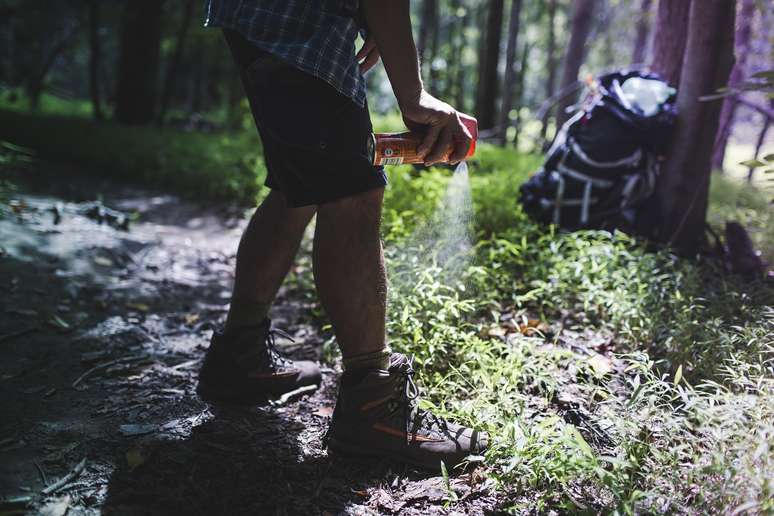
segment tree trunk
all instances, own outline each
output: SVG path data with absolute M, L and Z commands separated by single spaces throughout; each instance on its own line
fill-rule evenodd
M 478 77 L 479 83 L 477 93 L 477 107 L 476 111 L 480 130 L 494 129 L 496 122 L 496 104 L 498 89 L 498 66 L 500 54 L 500 44 L 502 28 L 504 0 L 490 0 L 487 14 L 485 36 L 485 44 L 483 52 L 483 58 L 479 64 L 479 73 Z
M 675 86 L 679 84 L 688 29 L 691 0 L 659 0 L 654 37 L 653 55 L 651 69 L 671 85 Z
M 191 111 L 197 113 L 201 111 L 203 102 L 203 90 L 204 86 L 207 62 L 206 57 L 206 47 L 202 38 L 198 36 L 195 40 L 194 54 L 196 58 L 194 63 L 193 78 L 191 85 L 190 107 Z
M 417 40 L 417 50 L 421 65 L 425 74 L 429 74 L 431 63 L 427 58 L 428 41 L 431 41 L 437 31 L 438 25 L 438 11 L 437 0 L 423 0 L 422 7 L 422 12 L 419 32 Z
M 693 255 L 699 250 L 704 234 L 711 168 L 712 149 L 717 131 L 722 102 L 701 102 L 700 97 L 716 93 L 718 89 L 726 85 L 733 64 L 735 0 L 701 0 L 691 4 L 688 32 L 678 91 L 677 108 L 679 114 L 674 141 L 663 167 L 658 187 L 662 216 L 661 237 L 679 252 L 686 255 Z
M 529 44 L 525 42 L 522 53 L 519 70 L 519 74 L 517 84 L 517 91 L 516 96 L 518 100 L 518 105 L 521 106 L 524 104 L 525 83 L 525 78 L 527 73 L 528 63 L 528 59 L 531 48 Z M 519 145 L 519 138 L 522 125 L 522 121 L 520 109 L 517 109 L 514 125 L 516 129 L 513 145 L 517 150 Z
M 513 106 L 513 98 L 516 87 L 515 77 L 516 73 L 515 69 L 519 29 L 522 6 L 522 0 L 512 0 L 511 5 L 507 48 L 506 55 L 506 65 L 503 86 L 502 106 L 500 114 L 499 129 L 499 134 L 498 138 L 501 145 L 505 145 L 507 141 L 507 130 L 510 124 L 510 112 Z
M 645 64 L 648 44 L 648 38 L 650 34 L 652 0 L 641 0 L 639 11 L 634 15 L 638 16 L 637 20 L 635 41 L 632 59 L 633 65 L 638 66 Z
M 55 45 L 44 58 L 39 69 L 34 71 L 27 82 L 27 94 L 30 100 L 30 107 L 35 112 L 39 107 L 40 98 L 43 92 L 45 80 L 57 59 L 67 48 L 73 40 L 78 30 L 78 25 L 71 27 L 70 31 L 63 36 L 62 40 Z
M 575 0 L 570 39 L 565 57 L 561 83 L 561 88 L 566 88 L 577 81 L 580 68 L 585 57 L 587 39 L 590 32 L 594 14 L 596 0 Z M 557 110 L 557 126 L 561 127 L 570 117 L 566 110 L 576 101 L 577 93 L 571 93 L 560 99 Z
M 550 99 L 555 94 L 556 86 L 556 73 L 557 69 L 556 46 L 556 35 L 555 24 L 557 8 L 557 0 L 548 0 L 548 27 L 546 57 L 547 78 L 546 85 L 546 99 Z M 541 140 L 545 141 L 547 136 L 548 124 L 551 115 L 552 109 L 548 108 L 545 112 L 542 119 Z
M 100 48 L 99 29 L 99 2 L 96 0 L 89 0 L 89 33 L 90 47 L 89 62 L 90 94 L 92 103 L 93 115 L 96 120 L 102 120 L 104 116 L 102 111 L 99 78 Z
M 156 108 L 159 68 L 162 8 L 162 2 L 158 0 L 128 0 L 124 14 L 122 25 L 115 114 L 117 120 L 122 123 L 132 125 L 145 125 L 153 122 Z
M 457 58 L 456 67 L 456 71 L 454 80 L 455 86 L 455 108 L 464 112 L 467 112 L 466 108 L 467 104 L 466 102 L 467 98 L 465 85 L 466 74 L 466 70 L 462 60 L 462 51 L 466 48 L 467 38 L 467 33 L 472 17 L 470 11 L 470 7 L 466 6 L 464 15 L 460 23 L 460 32 L 459 36 L 458 49 L 456 53 Z
M 762 128 L 759 134 L 759 137 L 756 144 L 755 153 L 752 159 L 757 159 L 759 156 L 768 131 L 771 124 L 771 119 L 765 116 L 765 120 Z M 748 171 L 747 180 L 750 183 L 752 183 L 756 167 L 749 167 Z M 772 108 L 774 108 L 774 100 L 772 103 Z
M 460 7 L 460 0 L 451 0 L 450 5 L 451 20 L 449 22 L 447 62 L 443 92 L 443 99 L 452 99 L 454 94 L 456 70 L 459 65 L 460 52 L 459 41 L 461 29 L 461 21 L 457 16 L 457 12 Z
M 750 51 L 750 47 L 753 21 L 756 9 L 755 0 L 742 0 L 738 20 L 735 39 L 736 57 L 736 62 L 729 78 L 729 87 L 733 87 L 742 82 L 746 74 L 747 64 L 747 57 Z M 722 171 L 725 158 L 725 153 L 729 138 L 732 132 L 737 101 L 735 96 L 729 96 L 724 101 L 720 117 L 719 129 L 715 141 L 712 165 L 713 169 Z
M 439 94 L 439 80 L 440 71 L 434 67 L 434 63 L 438 55 L 440 42 L 441 30 L 441 26 L 437 8 L 436 9 L 434 15 L 434 24 L 430 47 L 430 52 L 428 60 L 430 83 L 430 90 L 434 96 Z
M 181 24 L 177 35 L 175 47 L 172 57 L 167 68 L 162 90 L 161 100 L 157 122 L 158 125 L 163 125 L 172 92 L 177 81 L 180 64 L 183 55 L 187 37 L 192 19 L 194 0 L 186 0 L 184 6 Z

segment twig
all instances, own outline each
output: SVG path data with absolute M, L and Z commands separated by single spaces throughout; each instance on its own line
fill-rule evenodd
M 78 477 L 84 469 L 86 464 L 86 458 L 83 458 L 69 473 L 53 484 L 43 489 L 41 492 L 44 495 L 48 495 L 54 493 L 60 489 L 68 483 Z
M 33 326 L 28 328 L 17 331 L 6 335 L 0 336 L 0 342 L 3 342 L 7 340 L 11 340 L 18 337 L 19 337 L 35 331 L 39 328 L 37 326 Z
M 33 461 L 33 463 L 38 471 L 44 486 L 48 484 L 48 481 L 45 473 L 41 466 L 39 465 L 37 461 Z
M 87 377 L 93 373 L 99 370 L 104 369 L 111 366 L 119 363 L 128 362 L 145 358 L 144 356 L 133 356 L 131 357 L 126 357 L 118 359 L 103 363 L 93 367 L 85 372 L 74 381 L 71 386 L 74 388 L 82 381 Z
M 304 394 L 312 392 L 317 389 L 317 385 L 310 385 L 304 386 L 284 394 L 277 399 L 269 402 L 273 406 L 281 406 L 296 398 L 301 396 Z
M 192 359 L 194 360 L 185 361 L 181 363 L 179 363 L 169 368 L 172 370 L 176 370 L 183 369 L 196 364 L 201 360 L 199 359 Z

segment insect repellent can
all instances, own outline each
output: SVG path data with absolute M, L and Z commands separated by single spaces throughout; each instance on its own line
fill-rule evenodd
M 371 135 L 370 147 L 374 165 L 422 164 L 425 160 L 418 154 L 417 149 L 422 141 L 423 137 L 422 133 L 408 131 L 400 133 L 380 133 Z M 459 113 L 460 120 L 466 126 L 472 137 L 472 141 L 464 159 L 470 158 L 474 153 L 478 136 L 477 120 L 467 115 Z M 448 162 L 452 150 L 451 147 L 442 161 Z

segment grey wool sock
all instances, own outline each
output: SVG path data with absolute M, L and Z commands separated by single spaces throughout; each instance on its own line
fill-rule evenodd
M 260 325 L 267 317 L 269 312 L 270 304 L 266 303 L 260 303 L 249 301 L 242 301 L 234 299 L 230 305 L 225 326 L 226 332 L 235 330 L 241 328 Z
M 343 365 L 346 372 L 378 369 L 385 370 L 389 369 L 392 352 L 388 347 L 384 349 L 374 352 L 358 354 L 343 358 Z

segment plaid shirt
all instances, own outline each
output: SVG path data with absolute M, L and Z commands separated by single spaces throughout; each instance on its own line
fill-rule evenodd
M 358 20 L 359 0 L 207 0 L 207 17 L 204 26 L 217 26 L 235 30 L 261 49 L 273 54 L 301 70 L 322 79 L 362 107 L 365 103 L 365 83 L 356 59 L 354 45 L 360 26 Z

